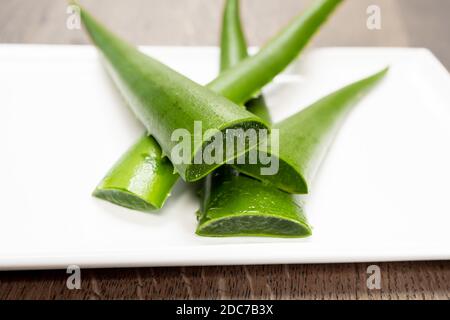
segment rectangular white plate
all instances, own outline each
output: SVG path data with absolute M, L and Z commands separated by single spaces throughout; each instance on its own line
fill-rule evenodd
M 313 236 L 307 239 L 235 238 L 202 238 L 194 234 L 198 201 L 192 192 L 179 182 L 165 208 L 158 213 L 148 214 L 128 210 L 91 197 L 92 190 L 114 162 L 144 130 L 127 108 L 104 71 L 95 49 L 88 46 L 66 46 L 0 45 L 0 269 L 25 269 L 64 268 L 71 264 L 87 267 L 202 265 L 348 262 L 450 259 L 450 75 L 430 52 L 424 49 L 354 48 L 326 48 L 308 52 L 265 90 L 273 117 L 277 121 L 293 113 L 331 91 L 389 65 L 392 69 L 386 79 L 351 114 L 332 147 L 307 201 L 306 211 L 313 228 Z M 143 49 L 201 84 L 213 79 L 217 72 L 218 50 L 214 48 L 149 47 Z

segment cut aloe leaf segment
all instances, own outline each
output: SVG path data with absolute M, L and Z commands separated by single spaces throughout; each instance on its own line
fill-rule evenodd
M 202 194 L 202 204 L 198 213 L 199 221 L 196 233 L 201 236 L 219 237 L 244 236 L 293 237 L 305 237 L 311 235 L 311 229 L 308 224 L 302 208 L 296 201 L 295 197 L 270 186 L 241 174 L 230 166 L 225 165 L 211 174 L 204 180 Z M 225 70 L 239 62 L 247 56 L 247 48 L 240 21 L 238 0 L 227 0 L 224 11 L 221 42 L 221 71 Z M 270 116 L 264 98 L 261 96 L 248 102 L 246 106 L 248 110 L 269 122 Z
M 336 133 L 348 113 L 368 91 L 386 75 L 388 67 L 381 71 L 373 75 L 349 85 L 319 100 L 310 106 L 298 113 L 275 125 L 274 129 L 279 129 L 279 144 L 278 153 L 270 153 L 270 156 L 279 158 L 280 170 L 277 175 L 260 175 L 261 164 L 250 164 L 238 165 L 239 171 L 265 182 L 287 192 L 303 194 L 307 194 L 316 172 L 333 140 Z M 269 151 L 271 149 L 269 138 Z
M 297 237 L 306 237 L 311 235 L 311 229 L 308 224 L 302 208 L 296 201 L 293 195 L 272 187 L 267 186 L 260 182 L 244 175 L 234 175 L 233 170 L 228 167 L 221 167 L 206 179 L 203 191 L 203 204 L 199 214 L 199 222 L 196 234 L 203 236 L 219 237 L 240 236 Z
M 119 205 L 133 209 L 147 212 L 162 207 L 172 188 L 180 176 L 174 173 L 174 169 L 171 163 L 167 157 L 162 157 L 162 152 L 160 147 L 153 137 L 142 136 L 140 140 L 126 153 L 122 157 L 106 176 L 95 190 L 93 195 Z M 120 186 L 121 190 L 116 186 Z M 137 150 L 141 152 L 134 152 Z
M 263 86 L 270 82 L 278 73 L 291 63 L 321 26 L 343 0 L 318 0 L 301 15 L 297 17 L 255 55 L 236 65 L 229 69 L 208 85 L 209 89 L 213 90 L 234 102 L 241 104 L 252 98 L 253 94 L 261 90 Z M 137 159 L 142 155 L 151 154 L 155 151 L 148 146 L 153 144 L 143 145 L 140 140 L 146 138 L 143 136 L 136 144 L 129 149 L 125 155 L 120 158 L 112 171 L 111 169 L 104 179 L 111 181 L 106 184 L 102 181 L 94 191 L 94 195 L 106 200 L 116 199 L 115 204 L 133 208 L 135 202 L 147 202 L 148 207 L 160 208 L 163 203 L 156 203 L 148 196 L 149 192 L 155 195 L 160 192 L 159 199 L 166 199 L 174 183 L 172 174 L 168 174 L 167 171 L 156 171 L 152 173 L 144 169 L 150 167 L 148 164 L 149 158 L 141 157 L 141 163 L 133 162 L 133 167 L 127 169 L 128 158 Z M 131 181 L 127 181 L 127 177 L 133 179 L 136 183 L 140 182 L 162 181 L 167 180 L 163 187 L 153 184 L 157 190 L 143 193 L 129 188 Z M 160 162 L 164 161 L 163 156 L 159 158 L 151 158 L 156 168 L 161 166 Z M 147 172 L 145 177 L 138 172 Z M 131 175 L 132 168 L 137 174 Z M 261 73 L 265 74 L 262 78 L 258 78 Z M 125 193 L 124 197 L 119 196 L 121 192 Z M 133 209 L 140 210 L 140 206 Z

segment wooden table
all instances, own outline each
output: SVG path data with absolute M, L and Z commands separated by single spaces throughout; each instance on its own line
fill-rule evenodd
M 29 298 L 60 299 L 71 298 L 94 299 L 118 298 L 151 299 L 174 298 L 285 299 L 450 299 L 450 262 L 405 262 L 401 263 L 377 263 L 381 270 L 381 290 L 369 290 L 366 285 L 368 264 L 300 265 L 249 266 L 119 269 L 81 270 L 81 290 L 68 290 L 66 286 L 66 270 L 5 272 L 0 272 L 0 299 Z M 418 46 L 430 48 L 450 70 L 450 43 L 448 39 L 450 21 L 446 15 L 450 12 L 450 0 L 347 0 L 336 15 L 313 41 L 312 46 Z M 216 45 L 218 38 L 222 0 L 96 0 L 96 2 L 83 1 L 97 16 L 134 43 L 158 45 Z M 53 0 L 1 0 L 0 5 L 0 43 L 37 43 L 72 44 L 88 43 L 86 37 L 80 30 L 67 30 L 66 25 L 66 2 Z M 242 0 L 242 9 L 248 38 L 251 45 L 260 45 L 271 35 L 310 1 L 286 0 Z M 369 5 L 377 5 L 381 8 L 382 30 L 368 30 L 366 26 L 367 15 L 366 10 Z

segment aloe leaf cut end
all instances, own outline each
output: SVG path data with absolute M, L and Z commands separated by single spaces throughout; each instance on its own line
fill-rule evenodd
M 303 209 L 296 202 L 294 196 L 264 184 L 251 178 L 240 175 L 234 176 L 225 175 L 220 177 L 208 177 L 209 181 L 205 181 L 207 191 L 207 198 L 201 211 L 199 224 L 196 233 L 201 236 L 223 237 L 238 236 L 296 237 L 306 237 L 311 235 L 311 229 L 303 213 Z
M 253 130 L 256 135 L 259 130 L 267 130 L 267 133 L 271 133 L 266 122 L 255 116 L 252 118 L 246 119 L 243 121 L 231 122 L 227 123 L 227 127 L 221 130 L 222 143 L 217 145 L 211 140 L 206 141 L 202 147 L 193 155 L 189 164 L 179 164 L 176 168 L 182 168 L 183 176 L 185 181 L 192 182 L 199 181 L 207 175 L 223 165 L 225 163 L 233 160 L 238 157 L 246 154 L 251 149 L 256 147 L 258 143 L 255 139 L 250 139 L 234 140 L 227 133 L 237 130 L 236 132 L 249 133 Z M 196 164 L 195 159 L 198 157 L 203 157 L 211 153 L 206 151 L 208 149 L 216 151 L 212 153 L 222 154 L 223 156 L 220 161 L 209 163 L 205 161 Z M 232 154 L 228 154 L 228 138 L 234 145 Z M 222 144 L 222 148 L 218 147 Z
M 92 194 L 95 197 L 129 209 L 145 212 L 153 212 L 161 208 L 163 203 L 151 203 L 148 199 L 144 199 L 137 196 L 137 194 L 130 191 L 131 190 L 117 189 L 104 187 L 96 188 Z
M 126 154 L 119 159 L 111 170 L 103 179 L 93 192 L 94 196 L 121 206 L 133 209 L 147 212 L 162 208 L 179 176 L 175 173 L 172 165 L 167 157 L 163 157 L 161 149 L 157 143 L 152 137 L 142 136 L 138 143 L 134 145 Z M 139 150 L 138 154 L 135 150 Z
M 308 193 L 312 181 L 318 168 L 322 162 L 338 130 L 348 114 L 352 109 L 387 73 L 389 69 L 388 67 L 375 74 L 346 86 L 330 94 L 290 117 L 275 125 L 273 129 L 279 129 L 279 151 L 269 156 L 278 158 L 280 168 L 277 175 L 260 175 L 262 164 L 233 165 L 237 170 L 287 192 L 301 194 Z
M 196 235 L 207 237 L 266 237 L 289 238 L 304 238 L 312 235 L 312 230 L 307 224 L 280 218 L 276 215 L 266 215 L 263 213 L 259 213 L 256 215 L 241 215 L 237 217 L 228 216 L 223 218 L 215 219 L 199 225 L 196 231 Z
M 278 172 L 273 175 L 262 175 L 261 173 L 263 168 L 268 167 L 260 164 L 250 164 L 247 160 L 246 164 L 232 164 L 233 167 L 240 172 L 256 179 L 271 186 L 292 194 L 305 194 L 309 193 L 309 185 L 305 177 L 302 172 L 295 163 L 290 162 L 279 155 L 273 153 L 269 155 L 272 158 L 271 163 L 278 162 Z

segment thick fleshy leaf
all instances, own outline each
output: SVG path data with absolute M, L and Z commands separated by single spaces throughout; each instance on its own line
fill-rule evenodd
M 203 206 L 199 214 L 199 224 L 196 232 L 198 235 L 222 237 L 231 236 L 259 236 L 282 237 L 306 237 L 311 234 L 311 230 L 303 213 L 303 209 L 296 201 L 293 195 L 269 186 L 244 175 L 233 175 L 233 170 L 228 167 L 221 167 L 208 177 L 204 187 Z
M 174 168 L 167 157 L 162 157 L 162 152 L 160 147 L 156 141 L 151 137 L 143 136 L 123 157 L 111 170 L 102 181 L 100 185 L 95 189 L 93 195 L 100 198 L 122 206 L 143 211 L 151 211 L 162 207 L 173 186 L 180 176 L 174 172 Z M 134 152 L 137 148 L 140 152 Z
M 279 158 L 280 169 L 277 175 L 261 175 L 261 164 L 251 164 L 237 165 L 238 170 L 287 192 L 303 194 L 307 194 L 315 174 L 344 119 L 348 113 L 359 101 L 371 89 L 387 74 L 388 67 L 378 73 L 349 85 L 321 99 L 300 112 L 275 125 L 273 129 L 279 129 L 279 144 L 278 153 L 273 152 L 270 156 Z
M 213 130 L 222 132 L 223 137 L 228 129 L 265 129 L 269 128 L 262 120 L 224 97 L 194 82 L 154 59 L 142 53 L 109 31 L 99 23 L 83 9 L 81 9 L 81 19 L 93 42 L 103 55 L 110 75 L 125 99 L 137 117 L 145 126 L 161 147 L 163 153 L 171 159 L 175 169 L 185 181 L 197 181 L 224 163 L 238 156 L 250 148 L 254 147 L 257 142 L 252 139 L 248 139 L 240 152 L 235 148 L 234 153 L 223 152 L 224 156 L 219 163 L 211 163 L 204 161 L 202 157 L 197 157 L 213 141 L 203 135 L 207 132 Z M 185 148 L 180 149 L 181 159 L 174 161 L 173 149 L 180 146 L 181 140 L 186 140 Z M 172 136 L 176 132 L 180 132 L 180 136 L 176 139 Z

